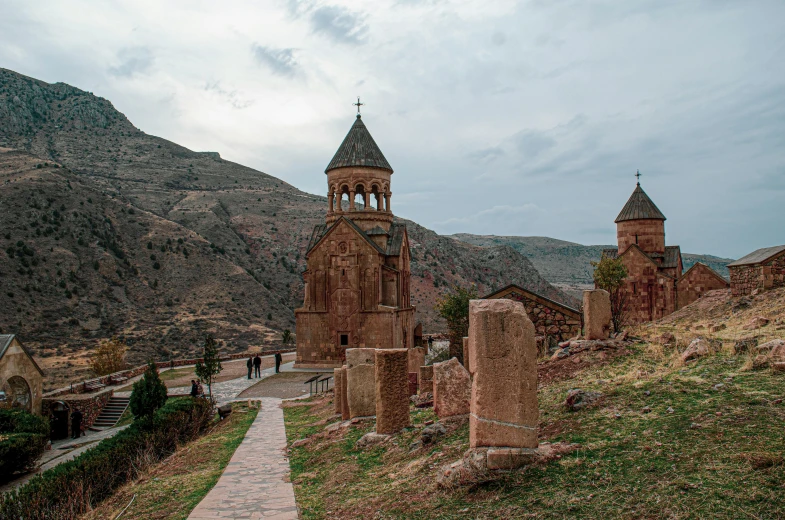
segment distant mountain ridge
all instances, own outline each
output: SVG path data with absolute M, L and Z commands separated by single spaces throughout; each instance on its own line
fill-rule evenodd
M 454 234 L 454 239 L 482 247 L 509 246 L 528 258 L 543 277 L 551 283 L 561 287 L 578 287 L 593 284 L 591 262 L 599 260 L 603 249 L 615 247 L 615 245 L 586 245 L 545 237 L 530 237 L 460 234 Z M 682 253 L 685 271 L 698 261 L 706 264 L 728 280 L 729 274 L 726 265 L 734 260 L 703 254 Z
M 0 329 L 17 333 L 39 355 L 47 356 L 58 377 L 84 372 L 85 356 L 98 340 L 116 334 L 131 344 L 131 362 L 191 353 L 207 331 L 228 342 L 227 349 L 237 351 L 275 339 L 284 328 L 294 329 L 294 309 L 302 303 L 305 248 L 315 224 L 324 222 L 327 198 L 301 191 L 275 177 L 223 159 L 215 152 L 195 152 L 161 138 L 143 133 L 107 100 L 62 83 L 50 84 L 0 68 L 0 286 Z M 426 332 L 445 329 L 433 308 L 436 298 L 450 285 L 475 283 L 482 294 L 514 282 L 552 299 L 576 306 L 577 302 L 547 282 L 527 258 L 507 244 L 481 247 L 440 235 L 406 220 L 412 247 L 412 299 Z

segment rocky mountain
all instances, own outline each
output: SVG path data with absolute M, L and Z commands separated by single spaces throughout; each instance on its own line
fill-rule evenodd
M 0 330 L 19 333 L 28 347 L 49 358 L 58 375 L 84 372 L 85 355 L 100 339 L 118 335 L 131 345 L 130 361 L 192 353 L 206 331 L 226 341 L 228 350 L 238 351 L 276 339 L 284 328 L 294 329 L 294 309 L 301 304 L 305 248 L 314 225 L 323 221 L 327 198 L 305 193 L 268 174 L 224 160 L 216 152 L 196 152 L 138 129 L 107 100 L 62 83 L 49 84 L 0 68 L 0 299 Z M 406 222 L 412 245 L 412 298 L 427 332 L 443 328 L 433 309 L 435 298 L 450 285 L 476 283 L 481 294 L 514 282 L 558 301 L 577 303 L 543 279 L 529 260 L 509 244 L 480 246 L 441 236 L 413 222 Z
M 574 295 L 583 288 L 593 285 L 591 262 L 600 259 L 603 249 L 612 247 L 616 245 L 585 245 L 544 237 L 497 236 L 489 235 L 457 234 L 453 237 L 467 243 L 483 247 L 509 246 L 529 259 L 542 276 L 551 283 L 563 290 Z M 709 255 L 682 253 L 685 271 L 697 262 L 702 262 L 727 279 L 729 275 L 726 265 L 734 260 Z

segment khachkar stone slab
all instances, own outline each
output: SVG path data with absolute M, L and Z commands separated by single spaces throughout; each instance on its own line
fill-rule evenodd
M 374 416 L 376 412 L 375 358 L 375 349 L 369 348 L 355 348 L 346 350 L 346 377 L 349 418 Z
M 342 372 L 341 368 L 334 368 L 334 412 L 337 414 L 341 414 L 342 406 L 341 402 L 343 381 Z
M 349 413 L 348 388 L 347 368 L 345 364 L 341 368 L 341 376 L 342 380 L 341 395 L 341 410 L 342 420 L 347 420 L 350 418 Z
M 507 299 L 475 300 L 470 301 L 469 324 L 469 360 L 474 372 L 471 395 L 470 434 L 470 448 L 509 448 L 513 450 L 537 448 L 538 403 L 537 398 L 537 352 L 534 326 L 528 317 L 523 304 Z
M 468 337 L 462 338 L 463 346 L 463 364 L 471 376 L 472 372 L 469 362 L 468 347 Z
M 419 368 L 425 364 L 425 349 L 422 347 L 416 347 L 409 349 L 408 358 L 408 373 L 419 373 Z
M 467 415 L 470 411 L 471 385 L 471 378 L 467 370 L 460 364 L 456 358 L 451 358 L 449 361 L 433 364 L 433 384 L 434 412 L 440 418 Z
M 608 292 L 603 290 L 592 290 L 583 292 L 584 333 L 585 338 L 589 340 L 599 340 L 608 339 L 611 326 L 611 309 L 610 296 Z
M 420 366 L 419 369 L 419 395 L 423 395 L 430 392 L 431 394 L 433 391 L 433 366 Z
M 408 386 L 408 349 L 377 349 L 375 358 L 376 402 L 376 432 L 380 434 L 391 434 L 396 433 L 410 424 Z

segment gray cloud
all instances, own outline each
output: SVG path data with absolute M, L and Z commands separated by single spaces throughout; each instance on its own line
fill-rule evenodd
M 336 42 L 346 44 L 362 44 L 366 42 L 369 31 L 369 27 L 366 22 L 367 16 L 361 13 L 342 6 L 319 3 L 313 0 L 290 0 L 287 5 L 291 15 L 307 19 L 313 32 L 324 35 Z
M 236 89 L 224 89 L 218 80 L 213 82 L 209 82 L 204 85 L 203 90 L 214 93 L 234 108 L 239 110 L 247 108 L 254 104 L 253 100 L 244 98 Z
M 142 74 L 147 72 L 151 69 L 154 59 L 153 55 L 149 48 L 145 47 L 131 47 L 119 50 L 117 57 L 120 63 L 119 65 L 108 68 L 110 74 L 117 77 L 131 77 L 137 74 Z
M 295 58 L 294 53 L 295 49 L 291 48 L 286 48 L 278 49 L 264 46 L 254 43 L 252 47 L 252 52 L 254 60 L 258 63 L 267 67 L 272 71 L 277 74 L 285 76 L 293 76 L 298 69 L 299 66 Z

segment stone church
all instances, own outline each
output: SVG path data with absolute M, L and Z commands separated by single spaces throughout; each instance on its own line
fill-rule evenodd
M 307 268 L 304 274 L 305 292 L 303 306 L 295 311 L 297 347 L 296 366 L 320 368 L 340 367 L 344 362 L 346 348 L 409 348 L 414 346 L 414 309 L 410 300 L 410 248 L 405 224 L 395 223 L 391 207 L 391 178 L 393 170 L 358 114 L 354 123 L 326 169 L 328 192 L 328 206 L 325 224 L 315 226 L 306 253 Z
M 627 323 L 639 323 L 659 319 L 698 299 L 707 291 L 728 288 L 728 282 L 704 263 L 696 263 L 684 274 L 680 246 L 666 246 L 664 224 L 666 218 L 644 191 L 638 182 L 634 191 L 616 219 L 618 248 L 604 249 L 603 255 L 612 258 L 621 258 L 628 272 L 628 276 L 623 289 L 627 298 Z

